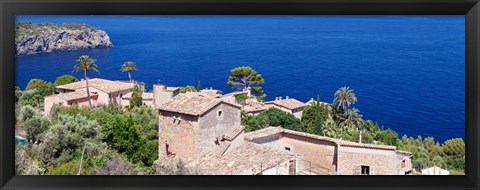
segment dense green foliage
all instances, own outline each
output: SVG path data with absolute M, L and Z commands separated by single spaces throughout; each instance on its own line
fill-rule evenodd
M 20 111 L 18 120 L 20 124 L 24 127 L 25 132 L 25 138 L 30 142 L 37 142 L 41 139 L 39 139 L 40 134 L 41 134 L 46 131 L 51 123 L 50 119 L 46 116 L 40 113 L 32 107 L 28 105 L 27 105 L 23 107 L 22 107 Z
M 413 155 L 413 164 L 417 171 L 434 165 L 440 167 L 445 168 L 451 172 L 451 174 L 464 174 L 465 166 L 465 145 L 463 140 L 459 138 L 447 140 L 442 145 L 435 141 L 433 137 L 428 137 L 424 139 L 420 136 L 415 139 L 412 137 L 408 137 L 405 135 L 401 138 L 401 142 L 399 144 L 399 149 L 411 152 Z
M 184 87 L 180 87 L 179 89 L 180 93 L 193 92 L 197 92 L 197 90 L 194 86 L 188 85 Z
M 141 88 L 137 85 L 135 85 L 135 86 L 132 93 L 132 97 L 130 101 L 130 108 L 139 107 L 143 104 L 142 92 Z
M 158 118 L 154 109 L 147 106 L 136 107 L 128 110 L 124 110 L 118 105 L 111 104 L 105 108 L 87 109 L 89 108 L 81 108 L 77 106 L 67 107 L 63 107 L 57 109 L 57 113 L 53 113 L 52 117 L 55 122 L 57 115 L 71 115 L 80 114 L 85 116 L 90 119 L 97 121 L 102 128 L 103 135 L 103 141 L 105 142 L 111 147 L 121 153 L 125 154 L 129 160 L 135 163 L 147 166 L 152 166 L 153 162 L 158 158 Z
M 248 95 L 244 94 L 238 94 L 240 95 L 236 95 L 235 98 L 236 102 L 242 105 L 245 105 L 246 104 L 246 100 L 249 99 Z
M 63 75 L 58 77 L 57 77 L 55 81 L 54 80 L 54 85 L 55 87 L 63 85 L 68 84 L 79 81 L 78 79 L 71 75 Z
M 132 106 L 126 109 L 116 104 L 110 104 L 105 107 L 97 108 L 73 106 L 54 105 L 49 113 L 50 117 L 40 112 L 40 105 L 45 96 L 53 94 L 56 86 L 78 81 L 74 76 L 64 75 L 56 79 L 55 84 L 37 79 L 32 79 L 24 92 L 16 86 L 15 91 L 15 102 L 16 130 L 25 131 L 25 136 L 30 143 L 25 146 L 18 146 L 16 150 L 16 174 L 39 175 L 43 174 L 54 175 L 91 175 L 95 174 L 106 175 L 129 175 L 153 173 L 153 162 L 158 159 L 158 118 L 156 110 L 142 104 L 142 92 L 140 87 L 136 85 L 132 97 Z M 95 60 L 83 54 L 77 61 L 79 63 L 74 66 L 74 72 L 83 71 L 88 87 L 88 71 L 98 71 Z
M 67 107 L 56 105 L 52 106 L 51 119 L 40 112 L 32 106 L 16 104 L 19 110 L 17 115 L 18 127 L 26 132 L 26 137 L 31 143 L 27 146 L 16 149 L 17 174 L 77 175 L 79 171 L 83 175 L 99 174 L 104 175 L 124 175 L 147 174 L 153 172 L 153 162 L 158 159 L 158 119 L 156 110 L 147 106 L 141 106 L 128 109 L 124 109 L 117 105 L 111 104 L 103 108 L 92 108 L 75 106 Z
M 262 76 L 250 67 L 249 66 L 246 66 L 242 67 L 238 67 L 231 70 L 231 74 L 228 79 L 227 84 L 232 87 L 233 87 L 237 90 L 242 90 L 245 88 L 251 88 L 252 91 L 254 96 L 259 100 L 264 100 L 266 96 L 266 95 L 263 90 L 262 86 L 265 82 Z
M 25 35 L 29 36 L 32 35 L 36 35 L 44 33 L 49 31 L 70 30 L 78 30 L 93 31 L 98 30 L 92 26 L 88 26 L 84 24 L 74 23 L 55 24 L 53 23 L 41 23 L 23 22 L 19 22 L 15 24 L 15 36 L 17 37 Z
M 15 86 L 15 103 L 17 103 L 20 99 L 22 95 L 22 93 L 21 89 L 17 86 Z
M 302 124 L 299 119 L 295 118 L 292 114 L 288 114 L 278 109 L 274 108 L 271 108 L 261 113 L 257 116 L 249 116 L 244 114 L 244 117 L 241 123 L 246 126 L 245 131 L 247 132 L 256 130 L 271 126 L 280 127 L 287 129 L 304 132 L 305 130 Z
M 31 79 L 27 85 L 25 89 L 26 91 L 31 90 L 37 90 L 37 94 L 44 96 L 52 95 L 54 92 L 55 87 L 54 86 L 52 83 L 47 82 L 43 80 L 37 79 Z
M 461 157 L 465 156 L 465 146 L 464 141 L 460 138 L 454 138 L 456 139 L 452 139 L 445 141 L 444 146 L 444 153 L 449 156 L 457 157 Z
M 320 100 L 321 99 L 317 98 L 317 101 L 314 101 L 312 106 L 308 106 L 304 108 L 302 115 L 301 122 L 305 125 L 306 131 L 307 132 L 313 134 L 323 134 L 327 132 L 328 130 L 328 126 L 330 125 L 325 125 L 326 120 L 329 118 L 329 106 L 327 105 L 322 105 L 320 104 Z

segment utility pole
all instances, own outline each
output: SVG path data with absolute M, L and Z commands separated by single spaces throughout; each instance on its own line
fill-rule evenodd
M 82 153 L 80 162 L 79 169 L 77 175 L 81 175 L 82 166 L 83 162 L 83 159 L 87 143 L 85 143 Z

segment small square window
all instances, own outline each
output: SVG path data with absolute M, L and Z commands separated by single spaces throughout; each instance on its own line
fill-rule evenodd
M 218 111 L 218 116 L 221 117 L 222 115 L 222 111 Z
M 289 147 L 285 147 L 285 150 L 290 151 L 291 151 L 291 148 Z

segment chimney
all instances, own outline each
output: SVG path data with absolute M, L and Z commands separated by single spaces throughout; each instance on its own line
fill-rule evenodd
M 311 97 L 310 101 L 314 101 L 313 97 L 312 99 Z
M 275 101 L 278 101 L 279 98 L 277 97 L 275 97 Z
M 286 100 L 290 99 L 289 98 L 289 96 L 286 96 Z
M 281 95 L 279 98 L 280 102 L 282 99 Z
M 213 90 L 213 87 L 210 87 L 210 90 Z

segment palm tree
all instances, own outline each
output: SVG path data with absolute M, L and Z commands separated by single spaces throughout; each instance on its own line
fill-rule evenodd
M 340 89 L 336 91 L 334 97 L 335 95 L 334 104 L 341 106 L 344 110 L 346 114 L 351 104 L 355 104 L 356 101 L 357 103 L 357 98 L 353 90 L 349 89 L 349 87 L 341 87 Z
M 89 91 L 88 74 L 89 71 L 92 70 L 98 73 L 99 72 L 97 68 L 98 67 L 95 63 L 96 60 L 93 59 L 86 55 L 81 55 L 78 60 L 75 61 L 79 62 L 75 65 L 74 64 L 74 69 L 72 72 L 84 71 L 84 76 L 86 84 L 87 95 L 88 97 L 90 109 L 92 106 L 91 99 Z
M 131 71 L 138 71 L 138 69 L 135 63 L 136 62 L 128 61 L 124 63 L 121 67 L 121 71 L 124 72 L 128 72 L 128 76 L 130 81 L 132 81 L 131 75 Z
M 354 127 L 356 130 L 364 125 L 364 121 L 362 118 L 363 116 L 361 115 L 359 110 L 355 108 L 353 108 L 353 109 L 345 114 L 344 113 L 343 120 L 339 125 L 341 127 L 348 127 L 346 126 Z

